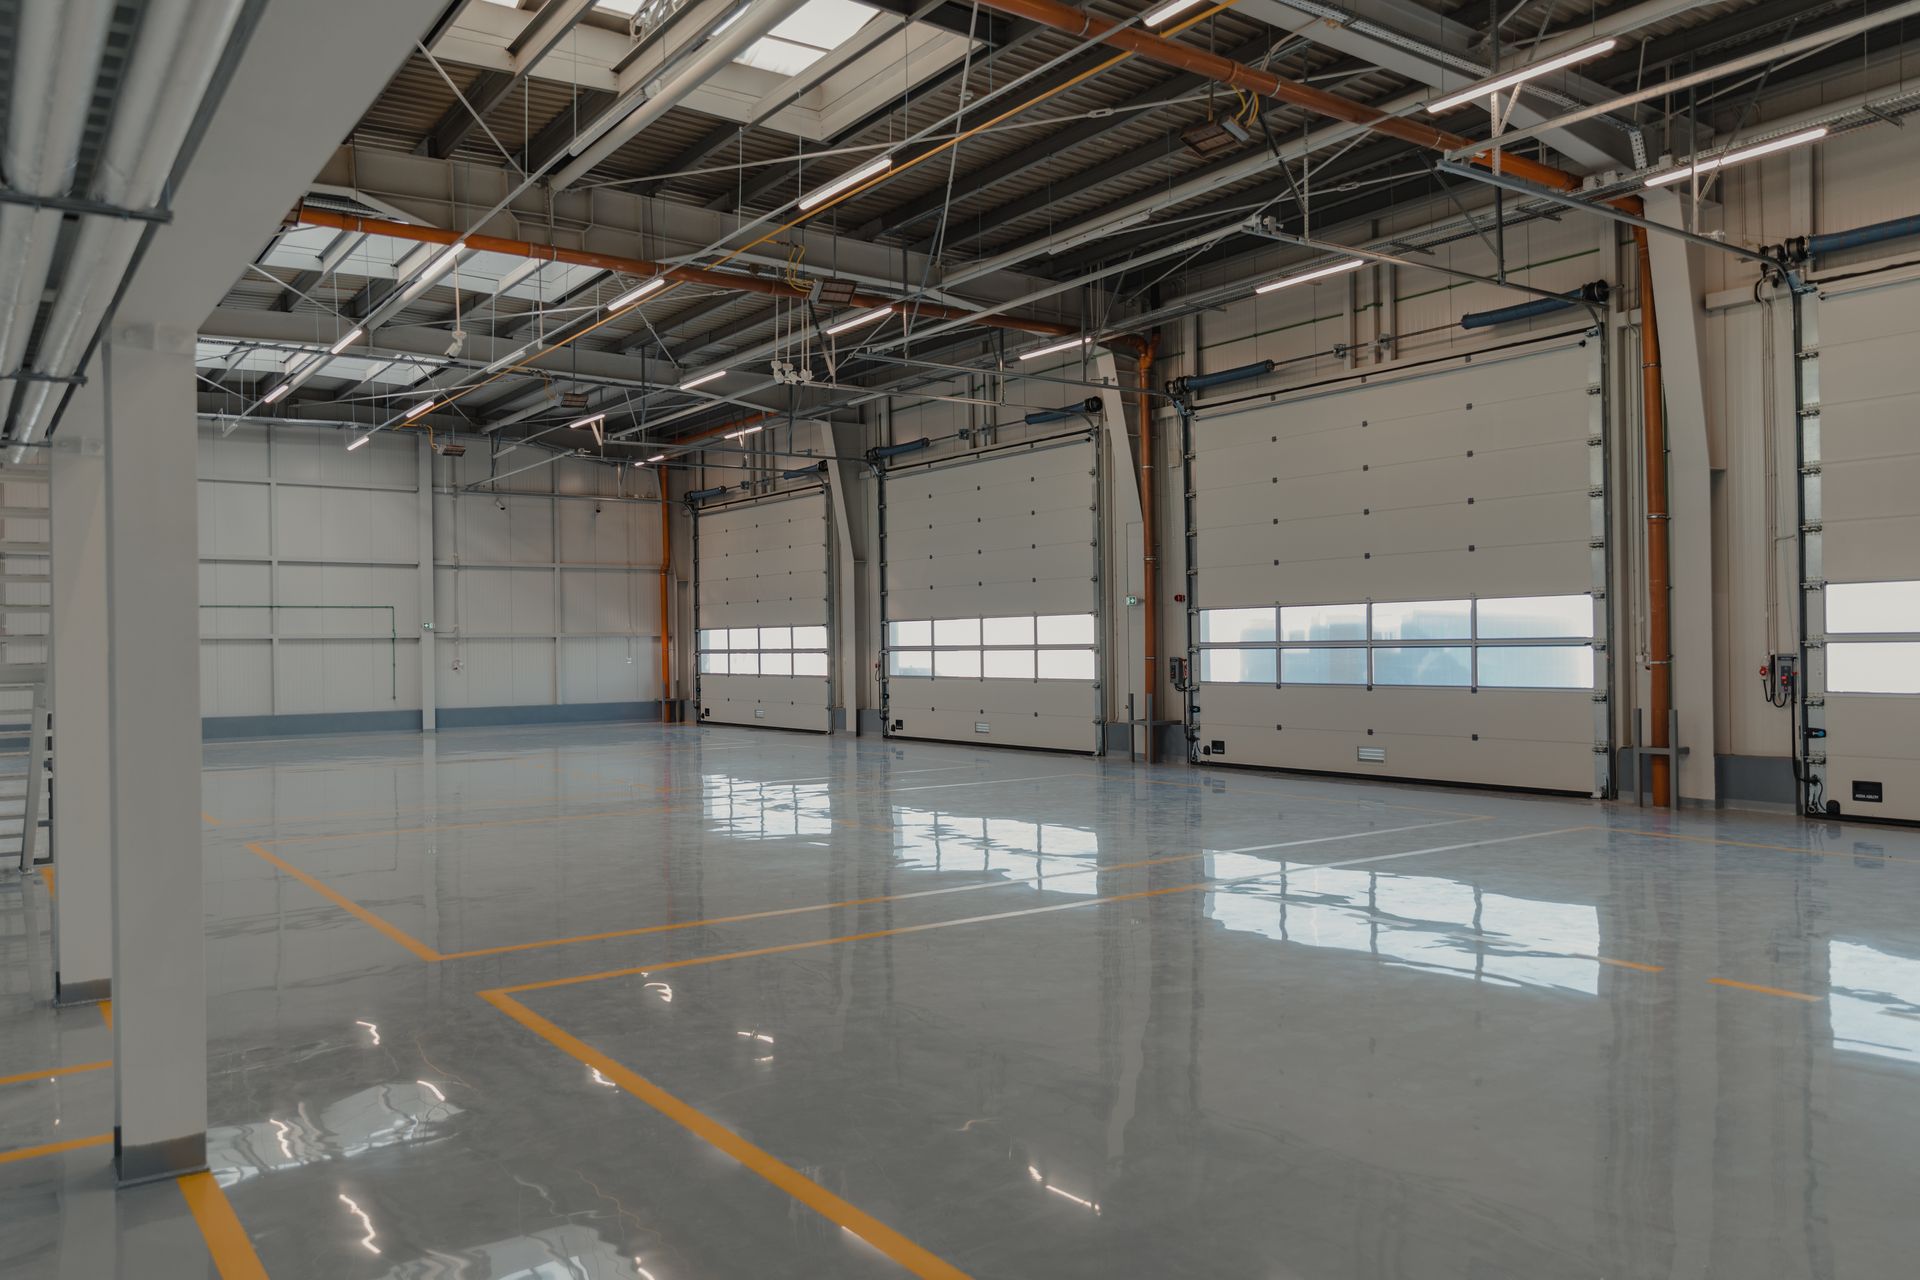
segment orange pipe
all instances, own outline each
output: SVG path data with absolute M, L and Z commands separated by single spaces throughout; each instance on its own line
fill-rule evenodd
M 431 244 L 463 243 L 469 249 L 537 260 L 563 262 L 644 277 L 663 275 L 670 280 L 775 297 L 806 298 L 809 291 L 778 279 L 716 271 L 695 266 L 672 266 L 657 262 L 478 234 L 461 235 L 450 230 L 299 206 L 289 217 L 297 223 Z M 1077 327 L 1042 321 L 995 316 L 976 317 L 972 312 L 936 304 L 915 303 L 917 315 L 942 320 L 975 319 L 979 325 L 1047 336 L 1071 336 L 1081 331 Z M 856 292 L 850 305 L 869 308 L 900 302 L 895 298 Z
M 1475 145 L 1471 139 L 1388 113 L 1298 81 L 1289 80 L 1212 53 L 1049 0 L 981 0 L 984 7 L 1029 20 L 1082 39 L 1091 38 L 1155 62 L 1206 77 L 1235 88 L 1266 96 L 1432 150 L 1451 151 Z M 1524 157 L 1501 155 L 1501 172 L 1568 191 L 1579 185 L 1567 172 Z M 1474 163 L 1491 166 L 1492 150 L 1473 155 Z
M 1144 679 L 1141 687 L 1147 698 L 1145 761 L 1153 764 L 1157 759 L 1157 731 L 1152 722 L 1154 699 L 1157 689 L 1158 608 L 1156 539 L 1153 472 L 1155 440 L 1150 378 L 1159 343 L 1158 330 L 1148 336 L 1137 355 L 1139 443 L 1138 481 L 1142 520 L 1143 571 L 1142 584 Z
M 1670 521 L 1661 361 L 1648 236 L 1644 227 L 1633 228 L 1640 291 L 1647 579 L 1650 746 L 1670 746 L 1669 721 L 1672 702 L 1671 576 Z M 1654 805 L 1664 806 L 1672 803 L 1672 760 L 1662 755 L 1651 760 L 1651 788 Z

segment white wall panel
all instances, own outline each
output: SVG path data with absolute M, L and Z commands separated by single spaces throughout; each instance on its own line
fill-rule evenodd
M 456 707 L 645 702 L 659 697 L 658 610 L 659 507 L 652 502 L 654 478 L 575 462 L 509 480 L 515 493 L 452 492 L 451 484 L 486 480 L 492 462 L 485 453 L 434 461 L 434 603 L 431 620 L 420 613 L 418 443 L 412 436 L 388 433 L 349 453 L 337 431 L 287 427 L 240 427 L 228 434 L 206 427 L 200 437 L 201 600 L 208 605 L 274 605 L 272 609 L 203 609 L 203 712 L 210 717 L 413 711 L 420 709 L 419 639 L 424 621 L 436 623 L 437 705 Z

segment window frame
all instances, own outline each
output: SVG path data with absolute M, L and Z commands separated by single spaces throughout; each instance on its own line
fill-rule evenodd
M 1593 655 L 1595 679 L 1603 669 L 1600 641 L 1594 621 L 1592 591 L 1554 595 L 1470 596 L 1443 600 L 1299 601 L 1266 605 L 1229 604 L 1217 607 L 1221 611 L 1240 613 L 1256 610 L 1272 611 L 1274 640 L 1216 642 L 1199 639 L 1205 626 L 1201 616 L 1214 609 L 1194 609 L 1193 650 L 1196 682 L 1206 653 L 1227 650 L 1250 650 L 1274 655 L 1275 680 L 1271 686 L 1259 681 L 1207 682 L 1244 687 L 1358 689 L 1442 689 L 1499 692 L 1590 692 L 1594 685 L 1483 685 L 1479 677 L 1482 650 L 1586 647 Z M 1585 598 L 1588 608 L 1588 635 L 1480 636 L 1481 602 L 1542 599 L 1569 599 Z M 1375 607 L 1430 603 L 1452 604 L 1459 600 L 1466 604 L 1467 625 L 1465 635 L 1431 639 L 1381 638 L 1376 634 Z M 1467 649 L 1468 677 L 1464 684 L 1423 684 L 1379 681 L 1376 660 L 1378 650 L 1455 649 Z M 1287 680 L 1285 658 L 1288 651 L 1347 650 L 1364 653 L 1364 682 Z M 1360 636 L 1353 638 L 1285 639 L 1284 610 L 1292 608 L 1349 609 L 1360 608 Z
M 994 615 L 931 619 L 887 619 L 882 630 L 881 668 L 885 680 L 999 681 L 1059 684 L 1098 683 L 1102 676 L 1098 614 L 1089 612 L 1084 614 Z M 1093 635 L 1084 643 L 1048 643 L 1038 640 L 1041 619 L 1084 618 Z M 1050 653 L 1081 653 L 1091 658 L 1092 674 L 1087 678 L 1041 675 L 1042 658 Z M 989 654 L 1027 653 L 1032 676 L 997 676 L 985 674 Z M 988 643 L 989 623 L 1022 620 L 1033 640 L 1022 643 Z M 975 654 L 975 675 L 939 674 L 940 654 Z M 930 658 L 930 668 L 926 673 L 896 671 L 896 654 L 924 654 Z M 969 643 L 939 644 L 943 623 L 950 636 L 956 628 L 964 632 L 971 623 L 971 634 L 979 638 Z M 918 637 L 923 627 L 930 643 L 901 643 L 901 632 Z

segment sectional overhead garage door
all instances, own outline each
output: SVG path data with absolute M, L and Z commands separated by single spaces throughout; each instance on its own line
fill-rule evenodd
M 815 487 L 796 493 L 698 508 L 695 516 L 698 701 L 702 721 L 829 732 L 832 727 L 830 506 L 825 488 Z
M 1807 741 L 1811 803 L 1865 816 L 1920 821 L 1920 410 L 1920 364 L 1913 357 L 1920 340 L 1920 280 L 1879 284 L 1863 279 L 1852 287 L 1801 300 L 1802 445 L 1805 543 L 1806 694 L 1813 700 L 1806 722 L 1826 736 Z
M 1596 793 L 1608 788 L 1604 384 L 1598 340 L 1569 335 L 1536 345 L 1355 378 L 1217 413 L 1202 409 L 1192 427 L 1190 659 L 1197 679 L 1195 760 Z
M 882 486 L 884 661 L 884 714 L 889 735 L 1098 753 L 1101 748 L 1099 522 L 1097 442 L 1090 436 L 1079 435 L 887 469 Z

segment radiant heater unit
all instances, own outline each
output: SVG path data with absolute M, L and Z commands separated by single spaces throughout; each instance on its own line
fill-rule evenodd
M 1202 156 L 1214 155 L 1251 142 L 1251 135 L 1239 122 L 1231 118 L 1216 121 L 1212 120 L 1189 126 L 1181 131 L 1182 141 L 1195 153 Z

